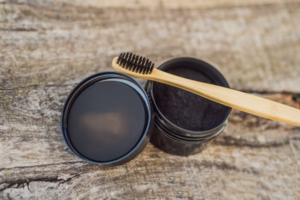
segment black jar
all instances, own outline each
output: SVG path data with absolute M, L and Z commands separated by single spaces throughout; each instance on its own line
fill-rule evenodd
M 213 127 L 208 130 L 190 130 L 181 127 L 172 122 L 168 119 L 164 115 L 159 108 L 155 98 L 154 84 L 151 80 L 146 83 L 145 89 L 153 105 L 154 115 L 155 113 L 154 121 L 154 125 L 153 132 L 150 142 L 160 149 L 168 153 L 177 155 L 186 156 L 198 153 L 202 151 L 207 145 L 211 141 L 221 133 L 224 129 L 228 121 L 231 112 L 231 108 L 227 107 L 223 107 L 224 111 L 221 118 L 221 121 Z M 180 58 L 175 58 L 168 61 L 159 66 L 158 69 L 164 71 L 168 71 L 177 68 L 182 67 L 186 67 L 191 68 L 200 72 L 206 76 L 213 81 L 212 85 L 213 84 L 229 88 L 229 85 L 226 80 L 220 72 L 215 68 L 209 64 L 201 60 L 193 58 L 185 57 L 178 57 Z M 179 108 L 183 112 L 185 108 Z M 159 91 L 159 86 L 155 88 Z M 179 111 L 177 115 L 182 115 Z M 168 99 L 164 100 L 168 102 Z M 210 113 L 206 114 L 209 115 Z
M 62 134 L 66 144 L 74 155 L 85 161 L 93 164 L 106 165 L 118 165 L 123 164 L 131 160 L 139 154 L 145 147 L 148 143 L 152 133 L 153 121 L 153 113 L 151 104 L 143 87 L 134 78 L 122 73 L 109 71 L 95 74 L 85 79 L 74 88 L 66 100 L 62 111 L 61 122 L 61 126 Z

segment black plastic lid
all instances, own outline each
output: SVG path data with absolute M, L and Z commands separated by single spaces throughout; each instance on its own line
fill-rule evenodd
M 69 148 L 76 156 L 89 163 L 107 165 L 107 164 L 116 165 L 125 163 L 137 156 L 144 148 L 149 141 L 150 135 L 152 131 L 150 130 L 152 123 L 151 106 L 145 91 L 141 85 L 134 79 L 127 75 L 117 72 L 101 72 L 86 78 L 75 87 L 68 97 L 63 108 L 61 120 L 61 126 L 64 140 Z

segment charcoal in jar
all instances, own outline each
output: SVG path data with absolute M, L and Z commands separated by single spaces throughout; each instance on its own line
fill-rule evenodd
M 209 130 L 216 127 L 222 123 L 227 114 L 229 108 L 220 104 L 204 98 L 184 90 L 175 87 L 160 83 L 154 81 L 153 86 L 153 92 L 154 98 L 158 108 L 165 117 L 174 124 L 182 128 L 193 131 L 204 131 Z M 190 67 L 176 67 L 165 70 L 167 71 L 165 72 L 193 80 L 200 81 L 205 83 L 216 84 L 209 76 L 197 70 Z

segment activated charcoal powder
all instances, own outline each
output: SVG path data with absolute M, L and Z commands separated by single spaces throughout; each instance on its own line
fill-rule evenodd
M 175 87 L 160 83 L 154 81 L 153 86 L 153 95 L 157 106 L 160 111 L 169 121 L 178 126 L 185 129 L 192 131 L 204 131 L 212 129 L 222 124 L 224 120 L 227 116 L 230 108 L 204 98 L 184 90 Z M 205 74 L 200 71 L 190 67 L 182 66 L 177 66 L 165 70 L 166 72 L 182 77 L 197 81 L 218 85 L 215 81 L 210 78 L 209 75 Z

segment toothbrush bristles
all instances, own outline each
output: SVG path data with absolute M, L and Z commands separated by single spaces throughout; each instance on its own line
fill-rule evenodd
M 121 53 L 118 58 L 117 60 L 117 64 L 118 64 L 125 69 L 138 73 L 143 74 L 151 74 L 153 70 L 155 64 L 148 59 L 144 57 L 136 55 L 130 52 L 125 52 L 127 53 Z

